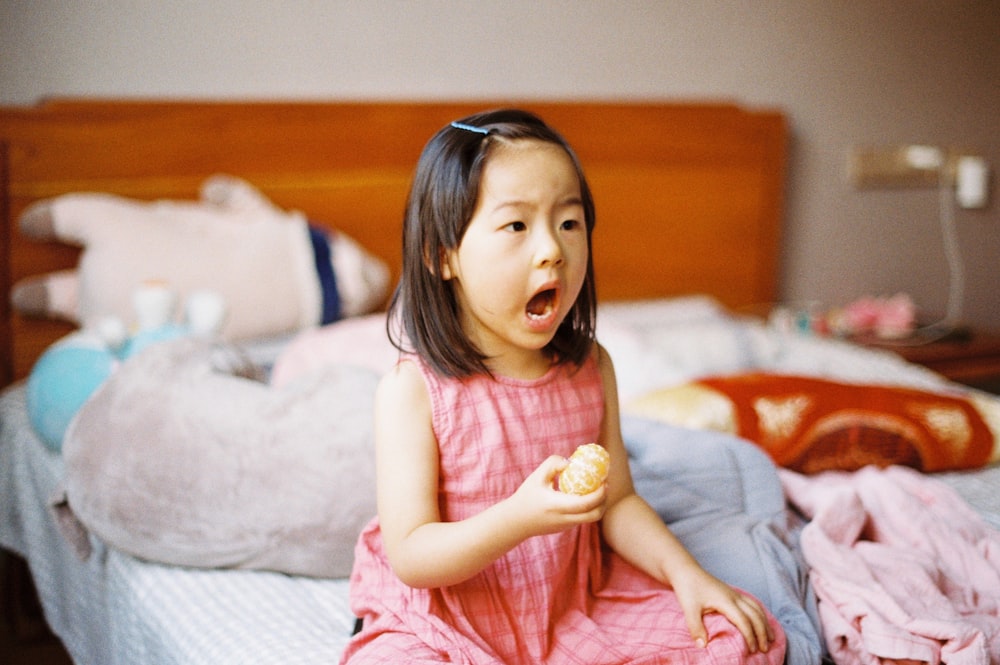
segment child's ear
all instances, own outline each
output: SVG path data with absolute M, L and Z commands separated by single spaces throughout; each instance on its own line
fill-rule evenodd
M 447 248 L 441 248 L 439 252 L 439 259 L 436 266 L 429 260 L 425 262 L 429 271 L 433 274 L 438 274 L 443 281 L 449 281 L 455 277 L 450 261 L 452 254 Z
M 449 259 L 450 258 L 446 255 L 441 258 L 440 267 L 441 276 L 442 280 L 447 281 L 453 279 L 454 275 Z

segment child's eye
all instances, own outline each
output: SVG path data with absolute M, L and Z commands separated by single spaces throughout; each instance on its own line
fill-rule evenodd
M 515 221 L 507 224 L 504 228 L 507 230 L 517 232 L 523 231 L 527 228 L 525 223 L 521 221 Z
M 578 220 L 574 219 L 568 219 L 561 222 L 560 228 L 564 230 L 573 230 L 581 228 L 582 224 Z

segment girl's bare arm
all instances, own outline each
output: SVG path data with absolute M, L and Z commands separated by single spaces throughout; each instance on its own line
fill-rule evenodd
M 612 457 L 608 482 L 608 505 L 602 524 L 602 532 L 609 545 L 621 556 L 648 574 L 674 589 L 682 606 L 692 637 L 704 644 L 707 638 L 702 617 L 705 613 L 717 612 L 726 616 L 742 633 L 752 651 L 767 649 L 774 637 L 763 609 L 757 601 L 728 586 L 704 570 L 646 501 L 635 493 L 621 431 L 615 375 L 611 358 L 599 347 L 599 361 L 605 392 L 605 418 L 601 429 L 602 442 Z
M 401 580 L 413 587 L 438 587 L 451 585 L 468 579 L 528 537 L 565 529 L 577 524 L 598 520 L 603 514 L 605 494 L 603 489 L 583 497 L 563 494 L 553 489 L 553 479 L 566 462 L 555 455 L 543 461 L 514 494 L 470 518 L 457 522 L 442 522 L 438 504 L 438 448 L 431 424 L 431 405 L 423 378 L 413 363 L 403 362 L 383 378 L 377 391 L 375 420 L 377 499 L 381 531 L 390 563 Z

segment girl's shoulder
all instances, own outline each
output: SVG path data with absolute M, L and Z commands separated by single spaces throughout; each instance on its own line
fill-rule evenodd
M 416 356 L 404 356 L 389 370 L 380 378 L 376 392 L 376 404 L 396 405 L 401 406 L 428 401 L 428 390 L 422 364 Z
M 592 362 L 600 378 L 606 392 L 610 388 L 616 391 L 617 380 L 612 359 L 610 355 L 605 348 L 595 341 L 593 345 L 593 349 L 588 362 Z
M 613 368 L 613 363 L 609 353 L 600 343 L 595 340 L 593 343 L 590 355 L 587 362 L 593 362 L 602 373 L 608 369 Z

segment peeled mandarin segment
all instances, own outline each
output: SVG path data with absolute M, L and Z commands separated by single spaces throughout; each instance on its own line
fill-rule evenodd
M 609 469 L 610 459 L 609 453 L 601 446 L 595 443 L 588 443 L 578 447 L 570 457 L 568 466 L 560 473 L 558 485 L 561 492 L 579 495 L 589 494 L 599 488 L 607 477 Z

